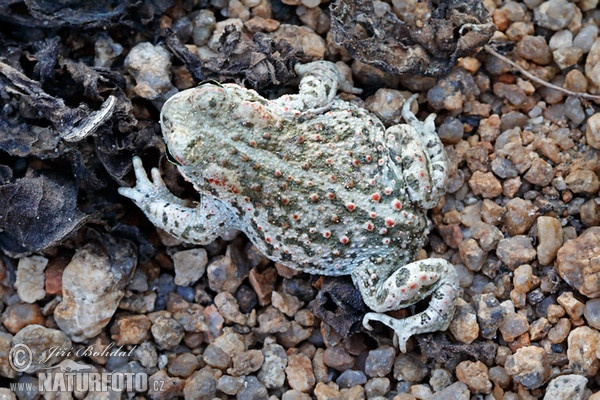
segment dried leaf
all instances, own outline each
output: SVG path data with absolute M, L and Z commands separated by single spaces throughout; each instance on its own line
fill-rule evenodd
M 296 76 L 293 67 L 296 61 L 292 47 L 287 42 L 274 40 L 261 32 L 255 33 L 251 40 L 246 39 L 234 25 L 229 25 L 220 39 L 219 54 L 204 64 L 182 44 L 172 31 L 164 31 L 166 47 L 178 58 L 184 63 L 196 81 L 200 82 L 205 80 L 232 81 L 258 89 L 271 85 L 284 85 Z
M 331 326 L 341 336 L 346 337 L 353 333 L 360 331 L 364 315 L 368 310 L 363 302 L 359 291 L 353 284 L 350 279 L 342 277 L 324 277 L 322 287 L 316 298 L 311 304 L 314 314 Z
M 403 21 L 390 11 L 385 11 L 383 15 L 376 15 L 372 0 L 338 0 L 331 6 L 331 30 L 336 44 L 343 46 L 351 56 L 362 62 L 372 65 L 386 72 L 398 75 L 409 73 L 430 76 L 438 76 L 446 74 L 456 62 L 457 58 L 474 53 L 490 39 L 496 29 L 481 1 L 453 0 L 441 0 L 435 8 L 430 0 L 428 4 L 431 18 L 421 21 Z
M 68 26 L 89 27 L 102 27 L 124 15 L 131 5 L 131 1 L 107 0 L 84 1 L 74 0 L 57 1 L 53 0 L 27 0 L 21 1 L 1 0 L 0 5 L 0 16 L 9 17 L 12 23 L 27 26 L 37 26 L 46 28 Z M 25 9 L 29 13 L 19 13 L 15 11 Z
M 77 209 L 77 186 L 73 183 L 43 175 L 38 177 L 20 179 L 15 182 L 0 186 L 0 248 L 6 253 L 13 257 L 17 257 L 38 251 L 57 243 L 84 223 L 89 218 Z

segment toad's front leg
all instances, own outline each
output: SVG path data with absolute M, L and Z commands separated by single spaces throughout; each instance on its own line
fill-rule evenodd
M 340 74 L 335 64 L 328 61 L 319 60 L 305 64 L 295 64 L 295 71 L 301 79 L 298 94 L 285 95 L 270 102 L 270 106 L 277 110 L 278 115 L 294 117 L 309 114 L 317 114 L 326 111 L 337 94 L 338 89 L 351 93 L 362 93 L 361 89 L 356 88 Z
M 352 275 L 355 284 L 361 292 L 364 302 L 376 312 L 367 313 L 362 321 L 366 329 L 371 329 L 370 321 L 379 321 L 393 329 L 397 335 L 399 348 L 402 352 L 406 352 L 406 343 L 412 335 L 437 331 L 447 329 L 453 317 L 458 293 L 458 278 L 454 267 L 444 259 L 431 258 L 414 262 L 401 267 L 385 279 L 379 279 L 376 272 L 369 267 L 358 268 Z M 422 312 L 407 318 L 400 320 L 390 317 L 383 312 L 405 308 L 422 300 L 431 295 L 431 299 L 428 308 Z
M 195 207 L 187 207 L 184 201 L 174 196 L 166 187 L 157 168 L 152 168 L 152 182 L 148 179 L 140 158 L 134 156 L 133 163 L 136 179 L 136 186 L 132 188 L 118 188 L 120 194 L 133 200 L 155 226 L 188 243 L 208 244 L 227 231 L 236 228 L 234 223 L 237 219 L 224 203 L 213 197 L 206 195 L 202 196 L 200 204 Z

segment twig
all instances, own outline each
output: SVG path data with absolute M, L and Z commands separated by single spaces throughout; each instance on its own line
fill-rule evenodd
M 498 58 L 504 62 L 508 64 L 519 71 L 523 75 L 529 79 L 539 84 L 547 87 L 564 93 L 568 95 L 568 96 L 579 97 L 590 100 L 600 101 L 600 96 L 587 93 L 577 92 L 572 91 L 550 83 L 543 80 L 530 73 L 513 61 L 506 57 L 502 55 L 495 50 L 489 45 L 485 45 L 484 48 L 488 53 Z

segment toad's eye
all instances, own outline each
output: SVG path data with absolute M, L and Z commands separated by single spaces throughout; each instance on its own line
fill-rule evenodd
M 221 86 L 210 83 L 202 85 L 195 89 L 190 97 L 191 104 L 198 110 L 209 115 L 217 115 L 227 103 L 228 96 L 225 88 Z

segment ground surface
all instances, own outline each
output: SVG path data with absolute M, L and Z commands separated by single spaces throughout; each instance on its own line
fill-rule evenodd
M 369 398 L 421 399 L 516 398 L 600 398 L 597 376 L 600 351 L 600 206 L 599 199 L 600 103 L 573 93 L 600 94 L 600 16 L 597 1 L 485 1 L 496 31 L 489 45 L 539 79 L 569 90 L 570 94 L 544 87 L 484 50 L 458 60 L 444 76 L 393 76 L 367 64 L 368 49 L 352 57 L 333 41 L 329 4 L 316 1 L 223 0 L 170 2 L 158 0 L 141 4 L 101 1 L 83 7 L 75 2 L 64 8 L 44 1 L 0 2 L 0 102 L 0 248 L 1 294 L 0 370 L 3 386 L 16 382 L 37 384 L 37 371 L 72 360 L 103 372 L 138 372 L 161 384 L 137 396 L 160 398 Z M 376 113 L 387 125 L 400 123 L 400 106 L 411 93 L 421 93 L 419 118 L 437 112 L 436 124 L 452 163 L 447 197 L 429 214 L 434 228 L 421 255 L 446 258 L 457 267 L 462 290 L 456 315 L 448 331 L 412 338 L 406 355 L 396 351 L 390 331 L 382 327 L 372 333 L 359 329 L 363 307 L 349 282 L 306 275 L 269 262 L 240 235 L 233 234 L 204 247 L 185 245 L 156 230 L 132 204 L 116 193 L 119 186 L 132 186 L 131 155 L 141 155 L 146 165 L 159 166 L 169 188 L 179 197 L 195 200 L 195 194 L 166 159 L 157 119 L 162 103 L 174 93 L 208 79 L 239 82 L 270 98 L 294 90 L 293 64 L 317 59 L 334 60 L 364 91 L 360 96 L 342 95 Z M 376 1 L 373 13 L 380 17 L 390 9 L 406 24 L 428 25 L 423 3 L 394 1 L 388 5 Z M 35 354 L 28 370 L 18 373 L 9 363 L 10 348 L 25 343 Z M 2 392 L 9 398 L 34 398 L 39 395 L 23 386 L 16 393 Z M 456 54 L 442 44 L 428 48 L 432 54 Z M 436 66 L 434 74 L 444 67 L 443 59 L 423 57 Z M 64 355 L 41 353 L 51 347 L 65 349 Z M 118 398 L 116 393 L 87 396 Z M 119 347 L 128 354 L 108 354 Z

